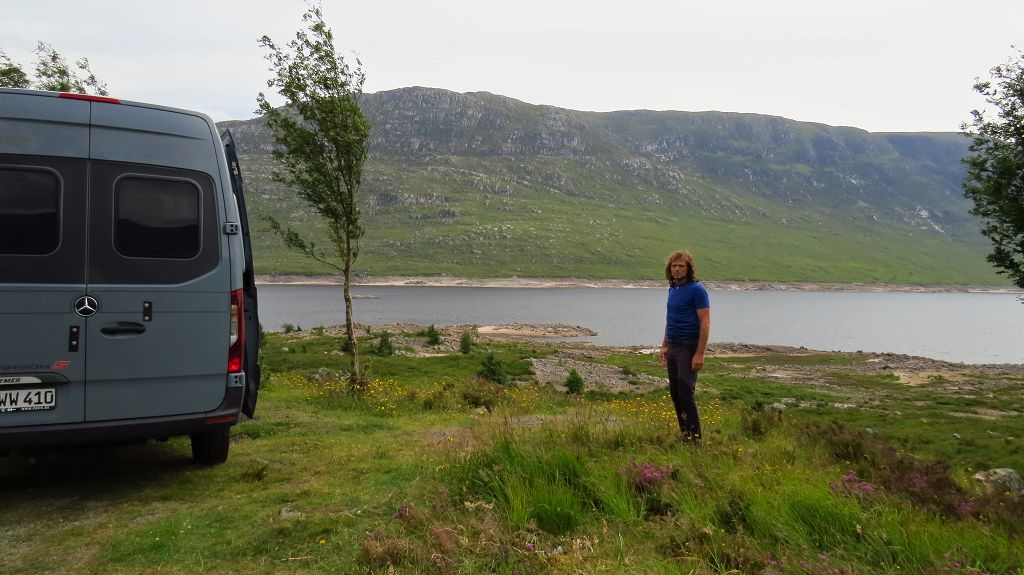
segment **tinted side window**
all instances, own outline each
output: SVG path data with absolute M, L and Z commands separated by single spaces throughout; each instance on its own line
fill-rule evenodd
M 86 179 L 87 163 L 85 159 L 0 154 L 0 284 L 85 284 L 86 230 Z
M 127 176 L 117 181 L 115 192 L 115 226 L 114 243 L 118 252 L 129 257 L 190 259 L 198 255 L 201 248 L 200 189 L 191 181 L 160 179 L 148 177 Z
M 60 180 L 55 172 L 40 169 L 0 167 L 0 254 L 17 255 L 44 255 L 54 252 L 60 244 Z
M 190 281 L 216 269 L 219 264 L 222 235 L 219 223 L 217 189 L 212 178 L 204 172 L 159 166 L 92 160 L 89 178 L 89 233 L 88 284 L 175 284 Z

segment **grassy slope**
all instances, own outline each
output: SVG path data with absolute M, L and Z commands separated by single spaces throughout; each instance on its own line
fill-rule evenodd
M 953 396 L 940 378 L 915 389 L 898 385 L 891 376 L 866 375 L 856 369 L 866 360 L 854 354 L 712 358 L 701 384 L 706 443 L 697 451 L 675 440 L 670 403 L 663 393 L 575 398 L 531 385 L 526 357 L 549 357 L 559 350 L 537 344 L 488 344 L 466 357 L 454 351 L 430 358 L 375 357 L 371 369 L 378 378 L 361 401 L 348 396 L 330 374 L 345 364 L 332 337 L 303 333 L 269 336 L 264 350 L 272 375 L 261 395 L 258 419 L 238 425 L 229 463 L 207 469 L 189 464 L 187 441 L 116 449 L 79 450 L 43 457 L 32 464 L 18 458 L 0 461 L 0 541 L 4 542 L 0 571 L 7 573 L 368 573 L 498 572 L 503 573 L 1020 573 L 1024 565 L 1019 523 L 999 511 L 1009 498 L 986 503 L 967 488 L 972 467 L 1024 467 L 1024 456 L 1013 417 L 994 420 L 953 416 L 951 412 L 988 408 L 1024 411 L 1020 382 L 987 373 L 968 373 L 972 387 Z M 488 349 L 523 383 L 513 388 L 493 387 L 470 379 Z M 650 355 L 590 352 L 590 360 L 657 375 L 662 371 Z M 811 371 L 816 385 L 782 384 L 759 375 L 763 367 Z M 781 419 L 755 406 L 785 399 L 792 406 Z M 974 501 L 966 516 L 944 506 L 942 497 Z M 878 451 L 882 444 L 895 445 L 920 458 Z M 900 489 L 899 478 L 917 480 L 915 490 Z M 636 470 L 644 464 L 654 472 L 642 483 Z M 950 471 L 927 463 L 938 458 L 951 462 Z M 312 383 L 306 376 L 318 372 L 328 379 Z M 396 339 L 400 348 L 419 338 Z M 829 427 L 836 418 L 849 427 Z
M 686 194 L 670 193 L 656 187 L 639 191 L 627 185 L 629 177 L 609 169 L 595 170 L 572 160 L 557 158 L 535 160 L 527 169 L 508 160 L 451 157 L 447 165 L 370 166 L 363 194 L 364 200 L 385 193 L 404 198 L 404 203 L 363 207 L 366 231 L 355 273 L 374 276 L 443 274 L 467 277 L 567 277 L 639 279 L 659 276 L 663 255 L 684 245 L 697 254 L 706 279 L 933 284 L 1006 285 L 984 259 L 987 247 L 980 235 L 953 237 L 909 226 L 883 227 L 874 224 L 871 211 L 853 206 L 808 209 L 790 208 L 693 180 Z M 331 269 L 288 252 L 259 217 L 270 213 L 319 239 L 317 243 L 326 247 L 323 222 L 266 180 L 269 168 L 264 157 L 249 156 L 242 159 L 248 180 L 257 191 L 250 194 L 258 274 L 329 274 Z

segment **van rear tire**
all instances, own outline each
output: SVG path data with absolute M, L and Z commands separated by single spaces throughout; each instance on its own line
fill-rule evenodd
M 223 427 L 204 433 L 191 435 L 191 448 L 194 462 L 200 465 L 213 465 L 225 462 L 228 455 L 230 443 L 230 427 Z

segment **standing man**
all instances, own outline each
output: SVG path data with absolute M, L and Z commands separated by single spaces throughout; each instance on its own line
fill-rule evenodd
M 691 254 L 684 250 L 672 253 L 667 259 L 665 273 L 669 286 L 665 334 L 660 353 L 661 364 L 667 365 L 670 391 L 683 439 L 695 445 L 700 445 L 701 427 L 695 397 L 697 375 L 702 367 L 710 330 L 710 304 L 707 292 L 697 279 Z

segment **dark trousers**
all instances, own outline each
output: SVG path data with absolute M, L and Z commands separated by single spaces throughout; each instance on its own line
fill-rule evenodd
M 701 427 L 695 397 L 695 391 L 697 380 L 697 373 L 692 370 L 692 359 L 697 349 L 697 339 L 683 342 L 670 342 L 666 355 L 669 381 L 669 388 L 677 417 L 680 430 L 686 439 L 695 440 L 701 438 Z

